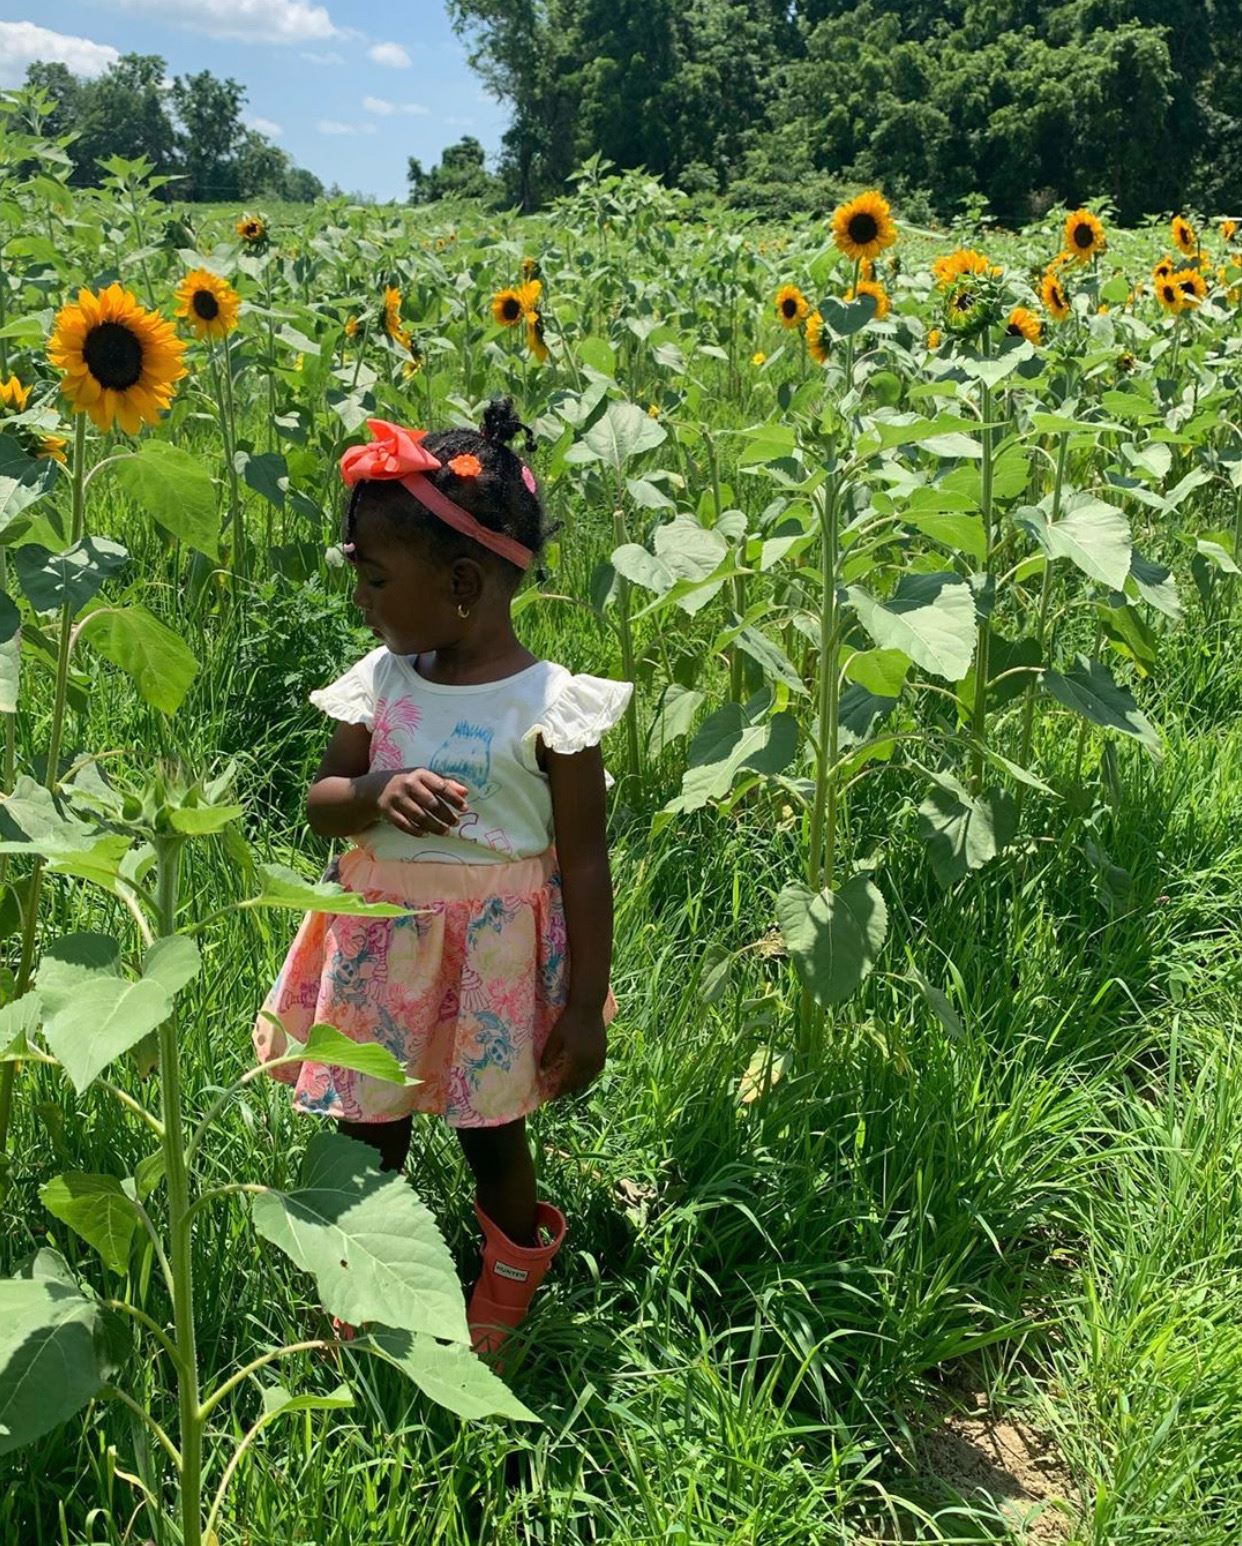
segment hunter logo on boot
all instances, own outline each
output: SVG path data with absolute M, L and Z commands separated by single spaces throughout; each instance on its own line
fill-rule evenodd
M 529 1271 L 512 1266 L 500 1261 L 496 1261 L 493 1269 L 496 1274 L 515 1281 L 524 1282 L 529 1278 Z

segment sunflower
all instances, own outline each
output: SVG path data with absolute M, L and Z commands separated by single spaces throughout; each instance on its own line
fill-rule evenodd
M 545 363 L 550 357 L 550 351 L 545 341 L 542 317 L 538 309 L 530 309 L 525 314 L 527 347 L 540 363 Z
M 35 453 L 37 459 L 50 459 L 64 465 L 67 460 L 65 449 L 67 442 L 66 438 L 52 434 L 47 434 L 40 437 L 38 448 Z
M 523 279 L 528 281 L 539 278 L 541 270 L 537 259 L 527 256 L 522 259 L 522 269 Z
M 407 348 L 411 337 L 402 325 L 401 316 L 402 295 L 397 286 L 386 286 L 384 296 L 383 327 L 388 336 L 402 348 Z
M 761 351 L 753 353 L 750 364 L 754 367 L 760 367 L 766 362 L 767 356 Z
M 832 221 L 833 239 L 838 249 L 852 260 L 873 259 L 898 239 L 887 200 L 877 191 L 871 190 L 838 207 L 834 213 Z
M 1102 224 L 1094 214 L 1085 208 L 1080 208 L 1067 216 L 1064 228 L 1064 250 L 1076 263 L 1085 264 L 1106 249 L 1107 241 Z
M 31 389 L 24 386 L 15 375 L 11 375 L 7 382 L 0 381 L 0 407 L 19 415 L 25 411 Z
M 993 267 L 985 255 L 973 249 L 960 248 L 952 253 L 936 258 L 932 264 L 933 276 L 940 287 L 947 288 L 961 275 L 966 273 L 981 274 L 992 272 L 999 274 L 1000 270 Z
M 1227 244 L 1232 243 L 1237 232 L 1238 228 L 1238 222 L 1231 218 L 1224 218 L 1220 225 L 1220 235 L 1222 240 Z
M 1174 276 L 1167 276 L 1156 281 L 1155 291 L 1158 302 L 1167 313 L 1177 316 L 1185 307 L 1185 298 L 1182 290 Z
M 237 326 L 240 299 L 228 281 L 200 268 L 186 275 L 174 293 L 178 304 L 175 315 L 187 320 L 199 338 L 222 339 Z
M 265 221 L 257 215 L 247 214 L 238 220 L 235 225 L 236 234 L 249 246 L 254 247 L 262 246 L 269 238 Z
M 1158 281 L 1171 277 L 1177 266 L 1171 256 L 1165 255 L 1154 268 L 1152 272 L 1153 281 Z
M 933 328 L 926 334 L 926 347 L 930 350 L 934 350 L 938 348 L 942 340 L 941 330 Z
M 538 310 L 538 303 L 543 289 L 542 282 L 539 278 L 530 277 L 517 287 L 517 292 L 520 297 L 524 314 L 530 312 Z
M 1184 306 L 1195 307 L 1207 298 L 1207 286 L 1201 274 L 1194 270 L 1186 269 L 1174 274 L 1169 282 L 1178 286 L 1182 293 Z
M 153 425 L 174 396 L 174 382 L 187 373 L 180 360 L 185 347 L 165 318 L 140 306 L 135 297 L 115 282 L 97 294 L 82 288 L 77 301 L 60 309 L 48 347 L 49 358 L 62 373 L 61 387 L 76 412 L 87 412 L 100 430 L 109 431 L 116 419 L 126 433 L 135 435 L 144 421 Z
M 506 288 L 496 292 L 492 299 L 491 306 L 493 318 L 498 325 L 508 327 L 516 325 L 522 319 L 525 308 L 522 295 L 518 289 Z
M 1071 304 L 1062 283 L 1053 266 L 1050 265 L 1043 278 L 1041 286 L 1041 296 L 1045 306 L 1053 320 L 1060 322 L 1065 321 L 1071 314 Z
M 1194 256 L 1198 249 L 1198 237 L 1192 225 L 1183 216 L 1179 215 L 1172 220 L 1170 229 L 1174 243 L 1184 255 Z
M 860 280 L 855 289 L 850 289 L 844 299 L 849 302 L 864 295 L 870 295 L 875 302 L 876 311 L 873 320 L 882 320 L 887 314 L 890 308 L 889 296 L 883 286 L 874 281 Z
M 1133 371 L 1137 365 L 1136 357 L 1128 351 L 1123 351 L 1117 357 L 1115 362 L 1116 368 L 1120 373 L 1127 374 Z
M 869 281 L 875 279 L 875 266 L 873 261 L 868 258 L 859 259 L 858 272 L 858 278 L 863 281 Z
M 972 275 L 961 275 L 946 295 L 944 305 L 944 317 L 946 325 L 951 331 L 967 336 L 985 326 L 988 319 L 988 302 L 986 292 Z
M 347 338 L 352 339 L 356 336 L 359 330 L 359 318 L 355 315 L 351 315 L 346 321 L 344 325 L 344 333 Z
M 1027 308 L 1018 306 L 1011 311 L 1007 320 L 1006 335 L 1024 338 L 1033 345 L 1038 346 L 1041 341 L 1041 324 L 1039 318 Z
M 408 339 L 407 346 L 409 357 L 402 365 L 402 377 L 408 379 L 418 374 L 423 368 L 425 357 L 420 343 L 412 337 Z
M 779 289 L 775 298 L 775 308 L 779 319 L 783 326 L 790 329 L 798 327 L 808 316 L 811 308 L 803 293 L 797 286 L 786 284 Z
M 816 309 L 808 315 L 805 321 L 805 338 L 808 351 L 818 364 L 825 365 L 829 358 L 829 344 L 821 313 Z

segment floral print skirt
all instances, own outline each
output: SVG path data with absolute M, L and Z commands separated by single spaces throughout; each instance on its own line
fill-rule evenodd
M 350 1070 L 309 1061 L 285 1064 L 270 1075 L 293 1086 L 292 1105 L 302 1112 L 361 1122 L 393 1121 L 415 1111 L 438 1114 L 454 1127 L 497 1126 L 529 1113 L 553 1094 L 539 1072 L 539 1056 L 568 996 L 569 970 L 566 923 L 555 849 L 532 858 L 473 865 L 421 860 L 379 860 L 355 846 L 330 867 L 328 876 L 367 900 L 403 903 L 420 911 L 386 918 L 308 912 L 254 1023 L 252 1039 L 260 1063 L 287 1055 L 289 1036 L 303 1043 L 314 1024 L 328 1023 L 356 1041 L 378 1043 L 392 1052 L 419 1083 L 402 1087 Z M 617 1005 L 610 988 L 604 1010 L 605 1025 L 616 1015 Z

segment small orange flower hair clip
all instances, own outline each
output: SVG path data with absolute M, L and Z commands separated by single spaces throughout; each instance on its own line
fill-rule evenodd
M 478 477 L 482 471 L 482 464 L 476 456 L 470 453 L 464 453 L 450 459 L 446 465 L 461 479 Z

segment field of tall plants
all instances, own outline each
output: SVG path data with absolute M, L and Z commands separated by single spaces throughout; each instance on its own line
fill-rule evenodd
M 103 189 L 70 188 L 65 147 L 42 135 L 37 102 L 9 95 L 0 116 L 0 1541 L 33 1545 L 259 1543 L 1056 1542 L 1234 1546 L 1242 1529 L 1242 1162 L 1242 255 L 1232 220 L 1205 211 L 1122 232 L 1098 204 L 1017 232 L 913 228 L 875 191 L 788 227 L 712 217 L 647 178 L 588 162 L 569 197 L 535 218 L 333 204 L 252 210 L 169 205 L 145 164 L 112 160 Z M 374 417 L 434 427 L 470 423 L 502 392 L 537 431 L 533 462 L 558 535 L 516 600 L 517 629 L 533 652 L 637 687 L 608 747 L 618 1015 L 602 1080 L 533 1121 L 542 1188 L 570 1217 L 570 1240 L 500 1376 L 470 1352 L 462 1292 L 478 1258 L 464 1162 L 439 1123 L 418 1128 L 406 1179 L 377 1171 L 362 1147 L 291 1113 L 285 1089 L 253 1068 L 249 1026 L 303 911 L 389 913 L 320 878 L 333 849 L 307 829 L 303 800 L 329 727 L 306 697 L 371 648 L 340 549 L 339 456 Z M 392 1055 L 320 1025 L 297 1053 L 401 1082 Z M 341 1344 L 333 1315 L 370 1328 Z

